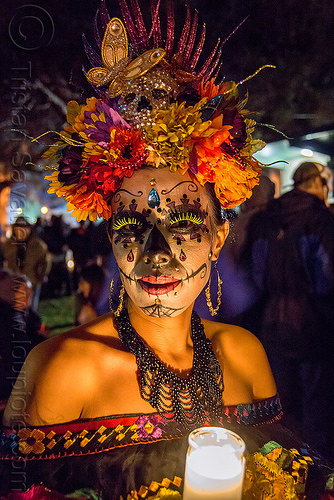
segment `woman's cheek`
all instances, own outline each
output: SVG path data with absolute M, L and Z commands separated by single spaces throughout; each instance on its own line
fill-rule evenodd
M 113 243 L 113 252 L 118 265 L 123 269 L 129 269 L 133 268 L 138 261 L 142 255 L 142 246 L 138 243 L 126 243 L 128 244 L 116 243 L 118 244 Z

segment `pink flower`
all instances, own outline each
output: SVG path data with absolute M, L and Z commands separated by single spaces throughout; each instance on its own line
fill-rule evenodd
M 137 427 L 138 427 L 137 432 L 139 439 L 143 440 L 147 440 L 151 438 L 157 438 L 161 437 L 162 433 L 162 429 L 158 425 L 159 421 L 157 416 L 151 415 L 153 416 L 147 417 L 145 416 L 139 417 L 136 423 Z

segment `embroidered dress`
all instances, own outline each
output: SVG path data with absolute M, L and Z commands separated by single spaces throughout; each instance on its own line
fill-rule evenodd
M 166 477 L 173 481 L 175 477 L 183 477 L 189 427 L 155 413 L 135 415 L 124 415 L 76 421 L 54 425 L 35 427 L 27 427 L 16 430 L 4 428 L 0 437 L 0 494 L 5 495 L 14 488 L 15 471 L 25 471 L 25 489 L 42 482 L 46 487 L 64 493 L 69 493 L 80 488 L 91 488 L 100 493 L 103 499 L 119 499 L 120 495 L 126 496 L 130 491 L 137 490 L 143 485 L 148 485 L 154 480 L 160 482 Z M 241 435 L 248 434 L 247 428 L 252 429 L 251 434 L 255 436 L 260 428 L 266 428 L 268 423 L 272 424 L 281 417 L 281 407 L 278 395 L 274 397 L 249 404 L 242 404 L 235 406 L 226 406 L 220 419 L 220 425 L 234 429 Z M 267 435 L 259 443 L 253 444 L 254 437 L 249 439 L 249 447 L 256 449 L 268 440 Z M 211 425 L 210 420 L 205 425 Z

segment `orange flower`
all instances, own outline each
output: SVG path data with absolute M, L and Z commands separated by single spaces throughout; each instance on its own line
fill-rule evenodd
M 207 182 L 215 182 L 216 178 L 216 173 L 220 167 L 222 169 L 223 154 L 220 148 L 212 148 L 208 149 L 203 145 L 196 145 L 198 169 L 197 179 L 203 186 Z
M 215 184 L 215 192 L 217 197 L 223 208 L 234 208 L 251 196 L 253 187 L 258 183 L 261 170 L 255 160 L 245 162 L 232 157 L 225 153 L 218 147 L 210 149 L 206 148 L 203 144 L 196 144 L 198 168 L 198 173 L 196 177 L 203 186 L 207 182 L 211 182 Z
M 216 195 L 223 208 L 234 208 L 242 203 L 251 196 L 253 187 L 258 184 L 261 171 L 256 161 L 253 161 L 243 166 L 235 161 L 228 161 L 224 162 L 224 168 L 216 171 L 215 190 Z
M 68 210 L 74 210 L 74 214 L 77 218 L 85 212 L 89 213 L 89 218 L 96 223 L 97 217 L 102 217 L 107 220 L 111 217 L 111 208 L 103 197 L 103 195 L 95 190 L 89 190 L 86 185 L 81 185 L 77 190 L 75 194 L 71 195 L 70 199 L 70 203 L 68 203 Z
M 210 100 L 218 95 L 223 94 L 225 93 L 228 87 L 229 86 L 225 83 L 224 83 L 220 85 L 215 85 L 214 82 L 214 78 L 213 78 L 208 81 L 205 84 L 203 79 L 201 81 L 198 88 L 201 98 L 207 97 L 209 101 Z
M 193 132 L 190 139 L 185 142 L 185 146 L 189 146 L 194 143 L 196 148 L 201 147 L 210 150 L 214 149 L 220 146 L 224 142 L 229 142 L 230 133 L 229 131 L 232 127 L 228 125 L 218 130 L 216 128 L 210 127 L 203 131 L 201 129 Z M 211 123 L 209 122 L 203 122 L 206 123 Z

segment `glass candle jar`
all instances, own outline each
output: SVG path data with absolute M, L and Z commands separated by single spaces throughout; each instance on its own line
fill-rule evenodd
M 184 487 L 183 500 L 241 500 L 242 494 L 245 465 L 244 450 L 245 452 L 245 443 L 236 433 L 220 427 L 202 427 L 191 432 L 188 439 L 189 445 L 187 450 Z

